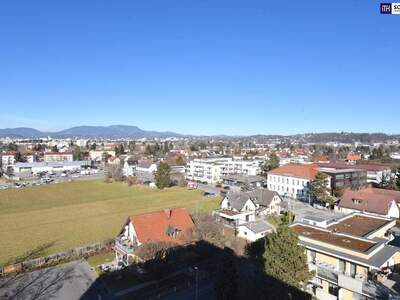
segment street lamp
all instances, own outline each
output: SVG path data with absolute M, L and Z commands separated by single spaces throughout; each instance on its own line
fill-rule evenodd
M 198 298 L 198 268 L 196 265 L 194 268 L 196 272 L 196 273 L 195 277 L 196 275 L 195 281 L 196 279 L 195 288 L 195 300 L 199 299 Z

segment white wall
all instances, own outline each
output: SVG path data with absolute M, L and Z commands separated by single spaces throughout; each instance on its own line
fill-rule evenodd
M 245 239 L 252 242 L 264 237 L 265 236 L 267 232 L 255 233 L 250 230 L 245 226 L 242 225 L 237 227 L 237 236 Z

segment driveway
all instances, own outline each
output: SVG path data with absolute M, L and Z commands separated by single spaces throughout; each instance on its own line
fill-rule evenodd
M 295 200 L 287 198 L 283 198 L 283 201 L 284 200 L 282 204 L 283 208 L 288 209 L 293 213 L 295 214 L 295 219 L 296 221 L 300 221 L 303 217 L 308 216 L 316 216 L 321 217 L 326 219 L 339 218 L 343 216 L 345 216 L 344 215 L 335 211 L 326 209 L 319 209 L 312 206 L 307 203 L 302 202 L 298 200 Z
M 218 188 L 212 185 L 198 183 L 198 189 L 202 190 L 203 191 L 208 193 L 212 193 L 216 195 L 216 196 L 220 195 L 220 188 Z
M 96 279 L 96 274 L 85 260 L 80 260 L 53 267 L 40 270 L 29 273 L 19 275 L 12 278 L 7 278 L 0 281 L 0 299 L 7 299 L 42 300 L 46 299 L 77 300 L 81 298 Z M 93 295 L 92 299 L 96 299 L 97 295 Z

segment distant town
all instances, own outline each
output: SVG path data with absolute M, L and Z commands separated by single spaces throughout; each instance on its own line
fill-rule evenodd
M 0 211 L 12 235 L 0 233 L 1 240 L 9 245 L 0 257 L 4 280 L 3 297 L 17 293 L 26 295 L 57 281 L 58 289 L 44 289 L 44 298 L 118 299 L 193 298 L 235 299 L 247 294 L 259 300 L 265 292 L 277 295 L 291 295 L 296 299 L 373 299 L 399 299 L 398 288 L 400 253 L 400 137 L 381 134 L 331 133 L 289 136 L 216 137 L 172 136 L 126 137 L 87 137 L 17 136 L 13 135 L 1 137 Z M 59 233 L 49 228 L 41 233 L 43 217 L 49 225 L 63 224 L 62 243 L 52 241 L 60 238 Z M 31 223 L 31 228 L 24 232 L 13 223 L 23 217 Z M 78 289 L 74 290 L 58 275 L 70 272 Z M 27 239 L 26 233 L 44 243 L 39 245 L 34 239 L 21 244 L 12 241 Z M 89 232 L 76 239 L 76 226 L 83 227 Z M 23 288 L 27 279 L 38 282 L 27 288 Z M 270 283 L 254 287 L 259 279 Z M 44 270 L 48 270 L 49 277 L 43 282 Z M 244 283 L 249 275 L 253 283 Z M 84 282 L 78 276 L 86 276 Z

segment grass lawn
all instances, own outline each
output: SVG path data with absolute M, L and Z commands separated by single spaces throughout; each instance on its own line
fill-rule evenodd
M 52 253 L 114 237 L 117 235 L 128 215 L 174 207 L 187 207 L 192 214 L 198 209 L 199 212 L 209 212 L 218 206 L 220 198 L 204 198 L 201 191 L 190 191 L 184 188 L 177 187 L 161 190 L 148 188 L 143 186 L 129 187 L 124 183 L 104 183 L 102 179 L 92 181 L 81 181 L 5 190 L 0 191 L 0 265 L 43 244 L 52 243 L 45 253 Z
M 87 260 L 91 267 L 96 268 L 98 265 L 111 262 L 112 261 L 115 259 L 115 253 L 113 252 L 106 252 L 108 253 L 97 254 L 99 255 L 90 256 Z

